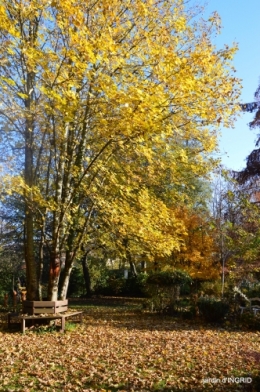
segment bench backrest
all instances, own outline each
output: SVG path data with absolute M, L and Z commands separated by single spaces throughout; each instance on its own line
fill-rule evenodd
M 29 315 L 44 314 L 53 314 L 65 312 L 68 310 L 68 300 L 65 300 L 61 301 L 23 301 L 23 313 L 28 313 Z

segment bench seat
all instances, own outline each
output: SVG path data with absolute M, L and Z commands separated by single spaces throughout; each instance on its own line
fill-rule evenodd
M 17 319 L 20 323 L 21 321 L 21 329 L 22 333 L 24 333 L 26 328 L 26 321 L 29 320 L 33 321 L 36 320 L 61 320 L 61 332 L 64 332 L 66 328 L 66 319 L 71 318 L 75 319 L 76 317 L 82 324 L 82 318 L 83 312 L 69 312 L 68 310 L 68 312 L 52 314 L 46 314 L 46 313 L 30 315 L 25 314 L 11 313 L 8 314 L 8 328 L 12 327 L 11 326 L 11 320 L 13 319 Z

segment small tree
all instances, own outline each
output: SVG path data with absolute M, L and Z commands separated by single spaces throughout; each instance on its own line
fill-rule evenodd
M 155 309 L 159 311 L 174 311 L 176 307 L 176 304 L 179 299 L 180 292 L 181 286 L 187 285 L 192 283 L 192 280 L 188 273 L 178 270 L 170 272 L 166 271 L 162 271 L 154 273 L 149 275 L 147 279 L 148 293 L 151 297 L 152 309 L 156 308 Z

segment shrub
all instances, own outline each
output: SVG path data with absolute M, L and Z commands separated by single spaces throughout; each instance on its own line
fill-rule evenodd
M 181 285 L 180 291 L 180 295 L 187 296 L 189 296 L 191 293 L 191 284 L 189 283 L 183 283 L 185 284 Z
M 123 293 L 124 295 L 134 297 L 145 297 L 147 294 L 147 286 L 146 284 L 148 275 L 144 273 L 140 273 L 137 277 L 130 277 L 127 279 L 125 279 L 125 283 Z
M 200 297 L 198 301 L 198 306 L 200 314 L 208 321 L 215 322 L 221 321 L 227 314 L 229 310 L 229 304 L 226 302 L 222 300 L 217 299 L 213 297 Z
M 91 277 L 91 288 L 94 293 L 100 295 L 98 294 L 104 295 L 104 290 L 105 292 L 108 285 L 109 278 L 108 271 L 106 270 L 101 270 L 99 273 L 94 275 L 94 282 L 93 284 L 92 274 Z
M 183 319 L 190 320 L 194 318 L 195 318 L 197 312 L 196 311 L 196 307 L 193 305 L 191 305 L 188 309 L 181 312 L 181 316 Z
M 85 293 L 85 286 L 84 277 L 82 272 L 82 268 L 79 266 L 74 266 L 71 273 L 68 290 L 68 296 L 71 297 L 78 297 Z
M 100 283 L 96 286 L 95 293 L 107 296 L 123 296 L 140 297 L 144 297 L 146 294 L 146 286 L 147 274 L 141 273 L 136 277 L 130 276 L 127 280 L 123 276 L 122 278 L 123 270 L 119 270 L 115 271 L 109 271 L 106 275 L 105 279 L 97 283 Z
M 205 282 L 201 283 L 200 288 L 201 291 L 206 295 L 212 296 L 212 295 L 216 297 L 220 297 L 222 292 L 222 286 L 221 282 L 217 281 L 212 281 L 214 282 Z
M 162 286 L 181 286 L 188 283 L 192 283 L 192 280 L 188 273 L 178 270 L 176 270 L 171 272 L 167 271 L 162 271 L 151 274 L 147 279 L 147 284 L 157 285 Z
M 102 284 L 96 286 L 95 293 L 98 294 L 106 296 L 119 296 L 123 295 L 124 288 L 125 284 L 125 279 L 123 278 L 118 278 L 114 276 L 109 276 L 101 282 Z
M 240 323 L 245 327 L 251 330 L 253 330 L 260 331 L 260 316 L 259 314 L 255 315 L 251 312 L 244 312 L 240 317 Z
M 150 297 L 150 302 L 152 310 L 154 310 L 165 313 L 175 313 L 176 309 L 176 304 L 179 298 L 181 286 L 185 285 L 190 284 L 192 281 L 191 277 L 185 272 L 177 270 L 171 272 L 167 271 L 163 271 L 154 273 L 148 276 L 147 281 L 147 292 Z
M 258 284 L 248 290 L 247 295 L 249 298 L 260 297 L 260 284 Z

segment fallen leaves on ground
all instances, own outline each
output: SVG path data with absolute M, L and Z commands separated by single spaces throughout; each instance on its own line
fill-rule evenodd
M 241 381 L 239 377 L 256 377 L 260 370 L 260 332 L 233 331 L 218 327 L 189 323 L 124 308 L 86 307 L 83 323 L 64 334 L 57 332 L 36 333 L 35 331 L 28 331 L 23 335 L 19 332 L 11 332 L 4 330 L 0 333 L 0 391 L 89 391 L 207 391 L 228 391 L 253 390 L 248 382 Z

